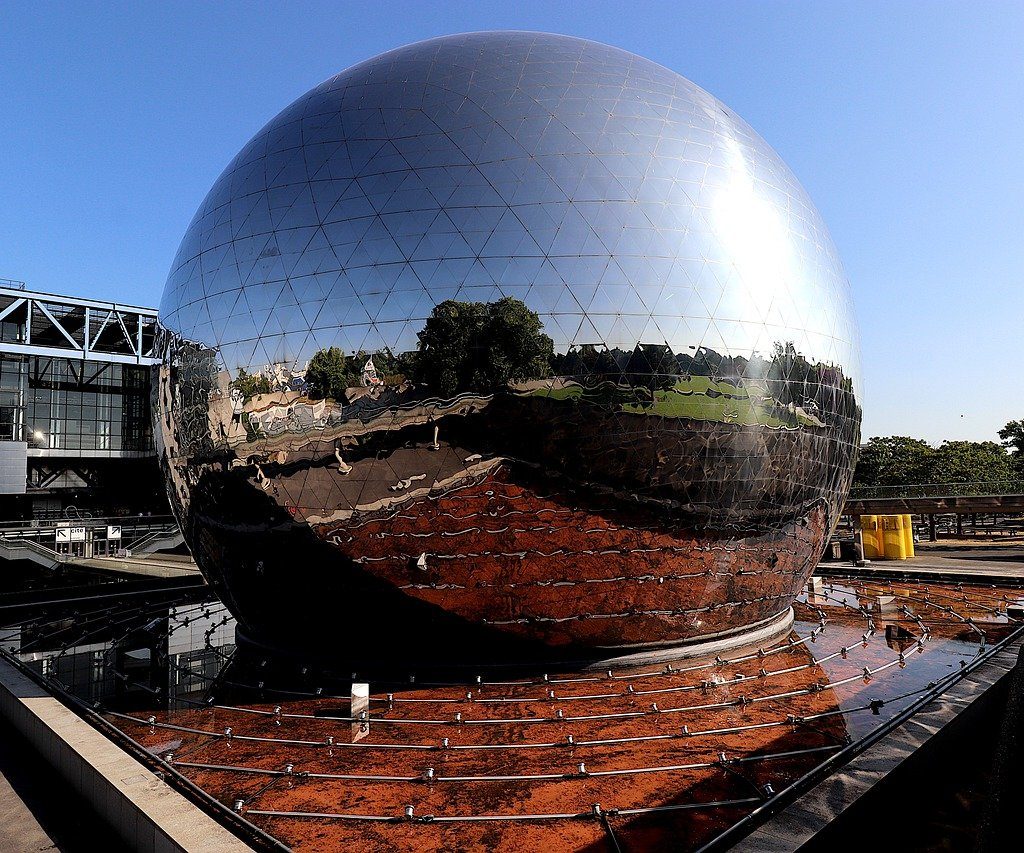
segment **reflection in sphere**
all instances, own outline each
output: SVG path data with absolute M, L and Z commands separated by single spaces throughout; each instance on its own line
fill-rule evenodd
M 197 561 L 249 637 L 269 644 L 363 658 L 566 655 L 593 648 L 644 648 L 734 635 L 786 615 L 835 525 L 852 476 L 860 425 L 857 336 L 845 277 L 826 228 L 794 176 L 756 132 L 709 94 L 665 68 L 617 49 L 577 39 L 532 33 L 477 33 L 429 40 L 384 54 L 334 76 L 287 107 L 243 148 L 203 200 L 175 256 L 162 301 L 164 364 L 160 372 L 158 434 L 172 502 Z

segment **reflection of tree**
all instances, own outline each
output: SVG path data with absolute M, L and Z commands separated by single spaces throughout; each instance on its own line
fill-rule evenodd
M 491 303 L 445 301 L 436 306 L 419 334 L 419 349 L 415 363 L 417 379 L 433 390 L 447 396 L 462 391 L 488 393 L 505 387 L 511 382 L 523 382 L 548 376 L 553 347 L 551 338 L 545 335 L 539 316 L 518 299 L 505 298 Z
M 680 374 L 679 364 L 671 348 L 665 344 L 650 344 L 640 343 L 631 351 L 614 348 L 599 348 L 592 344 L 585 344 L 571 350 L 564 355 L 555 355 L 552 359 L 553 372 L 557 375 L 571 377 L 585 386 L 595 386 L 607 382 L 624 385 L 647 388 L 652 391 L 667 390 L 674 385 Z
M 398 385 L 415 373 L 416 352 L 394 354 L 390 348 L 386 347 L 372 354 L 377 371 L 385 385 Z M 362 360 L 359 366 L 360 371 L 367 358 L 361 354 Z
M 768 374 L 769 386 L 776 400 L 784 404 L 805 405 L 806 401 L 814 396 L 814 386 L 818 385 L 817 373 L 807 359 L 797 351 L 793 342 L 780 343 L 776 341 Z
M 318 399 L 329 397 L 338 400 L 344 399 L 345 390 L 351 385 L 355 384 L 360 373 L 352 370 L 351 360 L 345 356 L 344 352 L 336 347 L 318 350 L 313 356 L 306 369 L 305 378 L 308 394 L 311 398 Z
M 337 346 L 318 350 L 310 360 L 306 368 L 304 379 L 308 396 L 313 399 L 331 398 L 337 401 L 344 400 L 346 389 L 362 385 L 362 374 L 368 360 L 372 358 L 377 375 L 381 378 L 381 384 L 388 386 L 401 384 L 412 371 L 415 353 L 395 355 L 388 347 L 372 353 L 361 351 L 348 357 Z
M 579 347 L 570 349 L 565 355 L 557 354 L 552 357 L 552 369 L 556 375 L 573 378 L 582 384 L 592 386 L 607 382 L 618 384 L 622 381 L 623 367 L 627 354 L 620 350 L 610 350 L 606 348 L 599 348 L 592 344 L 584 344 Z
M 823 418 L 839 421 L 860 416 L 851 381 L 836 365 L 810 361 L 791 341 L 776 342 L 770 356 L 734 356 L 701 346 L 692 353 L 675 353 L 667 343 L 639 343 L 631 350 L 588 344 L 574 346 L 564 353 L 555 353 L 538 315 L 518 299 L 506 298 L 489 303 L 448 300 L 436 306 L 418 334 L 418 351 L 396 354 L 387 348 L 348 356 L 335 347 L 318 351 L 306 366 L 305 389 L 312 399 L 328 397 L 341 401 L 352 386 L 392 387 L 403 394 L 452 396 L 464 392 L 490 394 L 516 383 L 526 383 L 552 375 L 564 380 L 551 390 L 554 399 L 567 400 L 579 398 L 569 385 L 581 386 L 586 399 L 593 403 L 628 406 L 663 415 L 738 422 L 755 422 L 770 426 L 824 426 Z M 366 368 L 369 357 L 373 359 L 372 381 L 367 381 Z M 703 398 L 736 402 L 711 405 Z M 243 375 L 235 382 L 255 381 Z M 349 394 L 350 403 L 359 396 Z
M 261 374 L 250 374 L 243 368 L 239 366 L 236 378 L 230 382 L 229 387 L 240 392 L 245 403 L 254 396 L 271 393 L 270 381 Z
M 678 363 L 670 347 L 665 344 L 638 344 L 627 360 L 625 367 L 625 377 L 628 383 L 636 387 L 647 387 L 652 393 L 660 390 L 668 390 L 674 386 L 680 373 Z
M 585 387 L 597 387 L 609 383 L 625 387 L 649 389 L 653 395 L 674 389 L 682 378 L 705 377 L 713 382 L 723 382 L 739 387 L 751 383 L 761 388 L 759 396 L 767 396 L 783 407 L 851 416 L 857 411 L 851 381 L 838 366 L 811 361 L 797 350 L 793 342 L 776 342 L 771 358 L 724 355 L 707 347 L 698 348 L 694 354 L 684 353 L 675 354 L 667 344 L 638 344 L 633 351 L 601 348 L 588 344 L 552 358 L 553 371 L 557 376 L 569 377 Z

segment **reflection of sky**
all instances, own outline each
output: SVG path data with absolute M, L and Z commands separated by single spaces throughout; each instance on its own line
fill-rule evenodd
M 219 346 L 228 369 L 279 362 L 302 364 L 319 348 L 408 351 L 434 305 L 443 300 L 490 301 L 513 295 L 538 312 L 558 351 L 586 343 L 630 350 L 638 343 L 666 343 L 679 353 L 702 346 L 730 355 L 768 354 L 775 342 L 791 341 L 812 360 L 838 364 L 856 380 L 859 367 L 847 284 L 827 231 L 795 178 L 763 140 L 704 91 L 666 69 L 612 48 L 562 37 L 531 34 L 474 34 L 401 49 L 346 71 L 295 102 L 243 149 L 202 204 L 175 258 L 161 307 L 163 322 L 187 337 Z

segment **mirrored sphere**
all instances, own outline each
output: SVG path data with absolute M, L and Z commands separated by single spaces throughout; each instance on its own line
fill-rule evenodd
M 397 49 L 345 70 L 300 97 L 263 128 L 230 163 L 200 206 L 173 261 L 160 308 L 164 362 L 159 374 L 157 432 L 171 500 L 197 562 L 250 639 L 271 645 L 371 659 L 511 659 L 610 648 L 645 648 L 735 635 L 785 616 L 824 548 L 849 488 L 860 431 L 858 344 L 847 281 L 823 221 L 786 165 L 747 124 L 711 95 L 670 70 L 619 49 L 565 36 L 500 31 L 448 36 Z

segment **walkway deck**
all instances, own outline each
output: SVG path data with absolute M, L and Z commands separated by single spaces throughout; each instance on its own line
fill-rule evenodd
M 72 565 L 86 567 L 91 569 L 129 575 L 163 578 L 189 577 L 201 574 L 198 567 L 190 557 L 158 553 L 151 555 L 140 555 L 129 558 L 101 557 L 79 558 L 68 561 Z
M 817 574 L 839 574 L 853 576 L 886 578 L 911 576 L 928 577 L 941 577 L 946 580 L 980 582 L 1002 582 L 1018 580 L 1024 582 L 1024 545 L 987 545 L 967 546 L 962 548 L 925 545 L 921 548 L 917 557 L 903 561 L 891 560 L 872 561 L 862 568 L 852 567 L 849 562 L 841 561 L 819 563 Z

